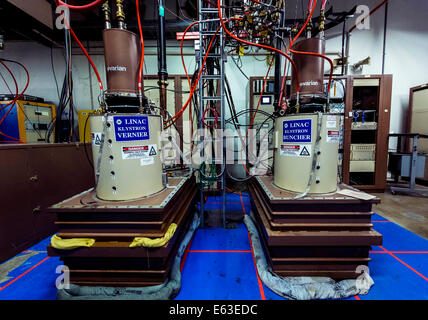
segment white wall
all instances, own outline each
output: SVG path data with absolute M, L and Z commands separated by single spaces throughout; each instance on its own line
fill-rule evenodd
M 389 18 L 388 22 L 385 73 L 393 74 L 393 88 L 391 122 L 391 132 L 400 132 L 405 129 L 405 114 L 408 107 L 408 100 L 409 88 L 424 83 L 428 83 L 428 63 L 426 56 L 428 49 L 428 26 L 425 22 L 425 15 L 428 10 L 428 1 L 412 0 L 391 0 L 389 7 Z M 58 102 L 58 97 L 52 71 L 50 56 L 50 48 L 31 42 L 6 42 L 6 50 L 0 53 L 0 57 L 18 60 L 27 66 L 31 75 L 31 82 L 27 94 L 44 97 L 47 101 Z M 364 66 L 363 74 L 381 74 L 384 14 L 384 9 L 380 9 L 371 19 L 371 30 L 355 30 L 351 36 L 350 57 L 351 64 L 370 56 L 372 63 L 368 66 Z M 92 84 L 92 101 L 88 63 L 83 55 L 74 55 L 72 60 L 75 83 L 74 98 L 75 104 L 78 109 L 89 109 L 96 106 L 97 96 L 99 92 L 95 76 L 91 74 Z M 230 59 L 227 65 L 227 73 L 232 89 L 236 106 L 240 109 L 246 108 L 247 80 L 237 69 L 234 63 Z M 249 55 L 242 58 L 244 72 L 249 76 L 265 76 L 267 69 L 266 63 L 258 61 Z M 341 50 L 341 25 L 327 32 L 327 51 L 337 52 Z M 331 0 L 337 10 L 345 9 L 349 10 L 356 4 L 365 4 L 373 9 L 381 0 L 345 1 Z M 63 56 L 60 49 L 54 49 L 54 56 L 56 75 L 61 89 L 65 69 Z M 156 48 L 147 49 L 146 62 L 147 74 L 157 74 L 157 67 Z M 169 74 L 183 74 L 180 56 L 174 55 L 169 55 L 167 61 Z M 102 55 L 94 55 L 93 59 L 105 83 L 104 61 Z M 193 71 L 195 64 L 194 59 L 191 55 L 184 57 L 189 71 Z M 20 84 L 25 84 L 25 73 L 13 66 Z M 2 79 L 0 79 L 0 93 L 9 92 Z M 179 45 L 178 41 L 169 41 L 168 46 Z M 168 48 L 168 52 L 180 52 L 178 48 Z M 354 17 L 348 21 L 350 27 L 355 21 Z M 4 69 L 0 69 L 4 76 L 9 79 Z M 184 52 L 192 53 L 191 48 Z M 146 44 L 154 46 L 154 42 Z
M 409 88 L 428 82 L 428 61 L 426 57 L 428 50 L 428 28 L 425 15 L 428 10 L 428 1 L 412 0 L 389 0 L 385 70 L 385 74 L 393 74 L 392 106 L 391 111 L 391 132 L 402 132 L 406 130 L 407 112 L 409 100 Z M 356 30 L 351 34 L 350 51 L 350 63 L 353 64 L 369 56 L 371 57 L 371 64 L 363 67 L 363 74 L 382 74 L 382 58 L 385 8 L 381 8 L 370 18 L 371 26 L 369 30 Z M 327 40 L 327 51 L 341 51 L 341 36 L 337 36 Z M 347 9 L 351 9 L 355 1 L 339 1 L 335 0 L 333 5 Z M 363 0 L 357 4 L 365 4 L 374 9 L 382 0 Z M 327 36 L 341 32 L 341 25 L 327 32 Z M 348 23 L 354 22 L 355 18 Z

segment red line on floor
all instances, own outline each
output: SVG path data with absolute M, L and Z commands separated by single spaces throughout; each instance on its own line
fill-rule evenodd
M 189 252 L 196 253 L 250 253 L 253 251 L 249 250 L 189 250 Z
M 23 273 L 14 279 L 7 283 L 7 284 L 0 288 L 0 292 L 1 291 L 10 285 L 31 271 L 44 262 L 51 257 L 47 257 L 41 261 Z
M 397 257 L 393 254 L 381 246 L 378 246 L 387 253 L 389 254 L 404 265 L 417 274 L 425 280 L 428 281 L 428 278 L 424 276 L 416 270 Z
M 190 247 L 193 239 L 193 235 L 191 239 L 189 242 L 188 246 L 186 248 L 185 253 L 182 260 L 180 267 L 180 272 L 181 272 L 184 266 L 185 262 L 186 261 L 189 250 Z
M 251 237 L 248 231 L 247 230 L 248 234 L 249 240 L 250 243 L 253 260 L 256 274 L 259 288 L 260 293 L 261 297 L 261 300 L 266 300 L 265 297 L 264 291 L 263 287 L 262 282 L 258 274 L 258 272 L 255 257 L 253 248 L 252 244 Z
M 402 253 L 407 254 L 428 254 L 428 251 L 368 251 L 371 253 L 393 253 L 398 254 Z
M 354 296 L 356 300 L 361 300 L 359 296 L 357 295 Z
M 247 229 L 247 231 L 249 239 L 250 246 L 254 264 L 256 274 L 259 288 L 260 293 L 261 297 L 261 300 L 266 300 L 263 287 L 262 282 L 258 274 L 258 272 L 255 258 L 254 251 L 250 234 Z M 240 193 L 242 207 L 244 212 L 244 214 L 246 214 L 245 207 L 243 203 L 242 194 Z
M 240 193 L 241 204 L 244 214 L 246 214 L 245 209 L 245 207 L 243 202 L 242 193 Z

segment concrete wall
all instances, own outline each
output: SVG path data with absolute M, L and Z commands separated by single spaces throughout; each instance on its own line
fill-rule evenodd
M 408 95 L 410 87 L 428 82 L 428 74 L 423 71 L 428 70 L 428 63 L 426 57 L 428 50 L 428 26 L 424 21 L 424 15 L 428 9 L 428 1 L 410 0 L 402 1 L 390 1 L 387 34 L 387 39 L 385 73 L 394 74 L 391 120 L 391 132 L 400 132 L 405 130 L 405 119 L 408 106 Z M 27 42 L 6 42 L 6 50 L 0 53 L 0 57 L 9 58 L 21 61 L 28 67 L 31 75 L 31 82 L 27 93 L 33 95 L 44 97 L 47 101 L 58 102 L 58 96 L 51 65 L 51 49 L 35 43 Z M 384 16 L 384 9 L 380 9 L 371 19 L 371 26 L 369 30 L 356 30 L 352 33 L 350 49 L 350 62 L 354 63 L 370 56 L 372 63 L 368 66 L 364 66 L 363 74 L 381 74 Z M 73 55 L 72 63 L 75 82 L 74 99 L 77 109 L 88 109 L 95 107 L 99 91 L 95 76 L 91 72 L 85 57 L 80 55 Z M 236 106 L 240 109 L 248 108 L 246 104 L 248 100 L 246 96 L 248 81 L 238 70 L 230 58 L 227 64 L 227 76 L 231 85 Z M 242 69 L 249 76 L 265 76 L 267 69 L 266 62 L 257 60 L 252 56 L 243 56 L 242 61 Z M 183 74 L 180 56 L 176 55 L 179 50 L 177 41 L 168 41 L 168 69 L 170 74 Z M 157 63 L 155 43 L 147 42 L 145 74 L 157 74 Z M 337 52 L 341 50 L 341 25 L 327 32 L 327 52 Z M 53 49 L 54 64 L 60 91 L 65 68 L 64 58 L 60 49 Z M 355 5 L 356 1 L 347 1 L 331 0 L 337 10 L 349 10 Z M 185 57 L 189 72 L 195 69 L 193 50 L 190 46 L 184 51 L 189 55 Z M 104 60 L 102 54 L 97 54 L 92 56 L 105 82 Z M 25 73 L 18 68 L 12 67 L 21 86 L 25 83 Z M 360 4 L 365 4 L 373 9 L 381 0 L 362 0 Z M 9 92 L 3 81 L 0 78 L 0 93 Z M 11 81 L 4 69 L 0 69 L 10 86 Z M 356 22 L 354 17 L 348 21 L 349 26 Z

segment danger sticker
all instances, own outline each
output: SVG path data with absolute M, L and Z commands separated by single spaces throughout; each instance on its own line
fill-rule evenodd
M 104 133 L 100 132 L 94 132 L 92 133 L 91 134 L 91 138 L 93 146 L 101 146 L 102 138 L 102 134 Z
M 311 156 L 312 151 L 311 149 L 312 145 L 281 145 L 280 154 L 280 155 L 285 156 L 303 157 L 307 157 Z
M 326 139 L 328 143 L 339 143 L 340 141 L 340 131 L 332 130 L 328 130 Z
M 133 159 L 147 159 L 152 158 L 157 155 L 157 145 L 148 145 L 144 146 L 126 146 L 122 147 L 122 159 L 126 160 Z

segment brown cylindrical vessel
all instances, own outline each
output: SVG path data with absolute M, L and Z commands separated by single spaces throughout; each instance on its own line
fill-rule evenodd
M 294 54 L 294 52 L 292 57 L 296 65 L 299 74 L 300 92 L 300 103 L 310 103 L 312 99 L 324 98 L 324 86 L 323 82 L 324 76 L 324 59 L 321 57 L 303 54 Z M 293 50 L 304 52 L 312 52 L 321 54 L 325 54 L 325 40 L 318 38 L 309 38 L 311 39 L 306 39 L 299 42 L 293 47 Z M 291 98 L 292 100 L 296 99 L 297 93 L 297 88 L 295 75 L 293 70 L 291 93 Z
M 115 28 L 110 29 L 105 29 L 103 32 L 104 45 L 105 51 L 105 58 L 107 81 L 107 93 L 116 94 L 138 94 L 138 74 L 141 54 L 140 43 L 137 35 L 127 30 Z

